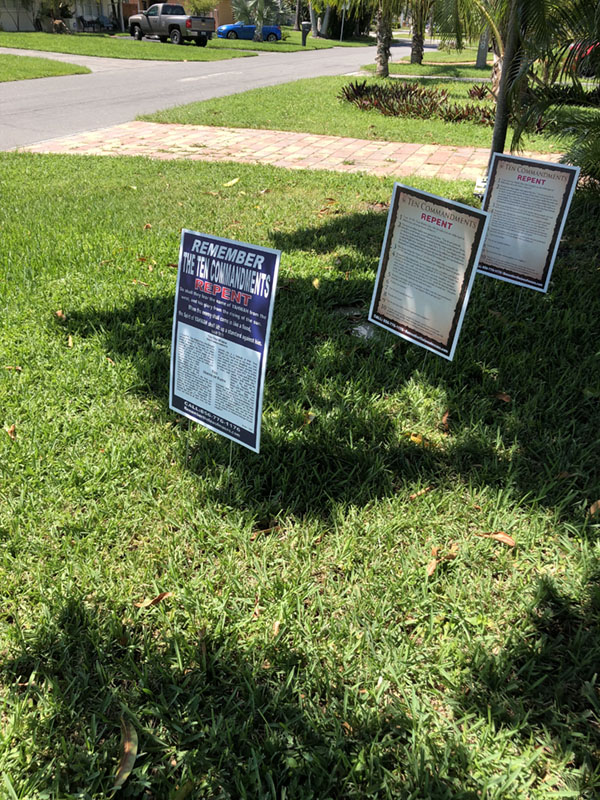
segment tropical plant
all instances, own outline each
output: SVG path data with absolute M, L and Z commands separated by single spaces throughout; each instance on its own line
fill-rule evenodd
M 459 48 L 465 35 L 471 37 L 476 30 L 479 35 L 489 26 L 494 46 L 495 58 L 492 79 L 492 91 L 496 100 L 496 113 L 491 152 L 503 152 L 505 148 L 509 119 L 519 115 L 519 106 L 525 93 L 529 79 L 535 75 L 534 64 L 544 55 L 548 55 L 562 45 L 566 31 L 564 16 L 561 25 L 556 25 L 563 9 L 568 5 L 583 4 L 590 5 L 594 0 L 566 0 L 562 4 L 555 0 L 436 0 L 436 18 L 438 26 L 444 35 L 455 37 Z
M 247 24 L 252 24 L 256 26 L 254 37 L 254 41 L 262 41 L 262 26 L 268 22 L 273 22 L 278 21 L 281 14 L 281 8 L 278 0 L 232 0 L 232 8 L 235 20 Z
M 424 119 L 438 118 L 448 122 L 469 122 L 489 126 L 494 124 L 494 111 L 487 105 L 466 104 L 462 105 L 448 102 L 448 91 L 441 89 L 421 86 L 414 83 L 371 83 L 357 81 L 348 84 L 341 89 L 340 98 L 352 103 L 362 110 L 375 110 L 386 116 L 399 116 Z
M 204 15 L 211 11 L 215 8 L 215 4 L 214 0 L 190 0 L 187 6 L 191 14 L 196 15 Z
M 526 75 L 530 75 L 537 58 L 544 61 L 544 74 L 558 76 L 556 82 L 544 81 L 538 76 L 530 83 L 528 92 L 521 104 L 521 112 L 511 145 L 514 149 L 519 146 L 524 132 L 534 119 L 543 118 L 547 125 L 546 130 L 564 139 L 566 147 L 564 161 L 581 166 L 581 174 L 600 184 L 600 0 L 566 0 L 563 4 L 552 7 L 549 16 L 549 24 L 556 33 L 554 40 L 531 42 L 527 63 L 523 64 L 515 84 Z M 513 103 L 517 93 L 513 89 Z
M 48 17 L 51 19 L 69 19 L 73 17 L 73 12 L 69 7 L 67 3 L 60 0 L 43 0 L 40 4 L 38 13 L 40 17 Z

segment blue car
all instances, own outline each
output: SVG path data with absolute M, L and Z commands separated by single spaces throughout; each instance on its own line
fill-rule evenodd
M 217 27 L 217 35 L 219 38 L 253 40 L 256 28 L 256 25 L 247 25 L 240 22 L 229 24 Z M 262 29 L 263 37 L 264 41 L 273 42 L 281 40 L 282 36 L 280 27 L 276 25 L 264 25 Z

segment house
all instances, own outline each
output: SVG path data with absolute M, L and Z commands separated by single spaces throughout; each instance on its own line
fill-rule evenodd
M 9 31 L 29 31 L 40 30 L 35 20 L 39 21 L 40 0 L 0 0 L 0 30 Z M 115 19 L 119 25 L 119 0 L 75 0 L 71 2 L 65 2 L 72 13 L 72 17 L 64 20 L 68 28 L 74 31 L 79 31 L 82 27 L 78 20 L 92 21 L 100 18 Z M 222 0 L 211 13 L 215 18 L 217 27 L 234 21 L 231 0 Z M 127 21 L 130 16 L 148 8 L 153 4 L 152 0 L 134 0 L 134 2 L 121 2 L 124 25 L 126 30 Z M 42 29 L 50 31 L 51 26 L 42 23 Z
M 233 10 L 231 0 L 223 0 L 207 15 L 215 17 L 216 27 L 234 22 Z M 143 10 L 147 10 L 156 0 L 138 0 L 138 2 L 123 2 L 123 13 L 125 20 L 133 14 Z M 178 0 L 185 7 L 189 6 L 185 0 Z

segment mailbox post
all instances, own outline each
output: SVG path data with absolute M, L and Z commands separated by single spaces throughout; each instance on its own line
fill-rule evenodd
M 311 29 L 311 23 L 309 22 L 303 22 L 301 23 L 302 33 L 302 46 L 306 46 L 306 41 L 309 33 Z

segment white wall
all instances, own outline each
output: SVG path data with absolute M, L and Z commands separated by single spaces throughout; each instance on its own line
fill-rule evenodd
M 0 24 L 4 31 L 14 31 L 18 30 L 25 31 L 34 31 L 33 19 L 35 15 L 35 5 L 31 3 L 31 9 L 27 9 L 23 7 L 23 3 L 19 0 L 0 0 Z

